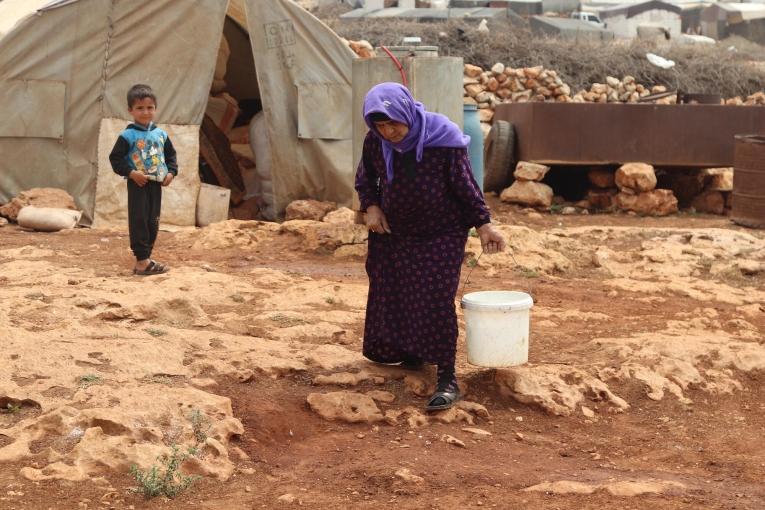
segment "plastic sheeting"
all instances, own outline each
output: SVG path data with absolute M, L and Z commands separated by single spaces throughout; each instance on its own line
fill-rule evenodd
M 0 40 L 0 90 L 10 91 L 24 83 L 38 82 L 54 91 L 22 115 L 12 107 L 0 120 L 0 202 L 5 202 L 23 190 L 35 187 L 59 187 L 69 192 L 84 212 L 84 222 L 92 221 L 100 207 L 104 207 L 102 218 L 113 218 L 109 200 L 96 200 L 97 179 L 110 173 L 97 155 L 102 119 L 117 119 L 122 127 L 129 119 L 124 94 L 134 83 L 149 83 L 158 95 L 158 123 L 185 126 L 197 133 L 206 107 L 227 8 L 228 0 L 71 0 L 35 12 L 42 2 L 21 3 L 17 0 L 5 0 L 0 3 L 0 12 L 15 12 L 19 20 L 3 19 L 7 32 Z M 290 0 L 232 0 L 230 13 L 249 30 L 271 151 L 275 211 L 280 212 L 295 198 L 315 198 L 349 204 L 353 193 L 350 132 L 346 128 L 351 125 L 351 65 L 354 55 L 328 27 Z M 178 156 L 189 161 L 196 157 L 197 144 L 187 143 Z M 3 93 L 4 107 L 24 102 L 22 94 Z M 178 218 L 166 218 L 168 223 L 188 224 L 188 210 Z M 192 167 L 181 165 L 181 173 L 195 171 Z M 297 127 L 306 126 L 301 139 Z M 38 97 L 34 90 L 25 97 Z M 59 103 L 63 91 L 63 112 Z
M 292 200 L 307 198 L 335 201 L 349 206 L 352 199 L 354 166 L 352 160 L 351 66 L 355 55 L 331 30 L 296 4 L 288 0 L 259 1 L 245 0 L 246 15 L 271 150 L 271 173 L 273 178 L 274 208 L 280 214 Z M 300 119 L 307 119 L 305 132 L 299 132 Z

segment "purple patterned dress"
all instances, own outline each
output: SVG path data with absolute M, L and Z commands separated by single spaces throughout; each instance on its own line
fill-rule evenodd
M 369 359 L 384 363 L 399 363 L 406 356 L 418 357 L 425 362 L 445 366 L 454 366 L 458 331 L 455 303 L 468 230 L 472 226 L 478 227 L 490 221 L 490 215 L 480 190 L 473 177 L 466 149 L 442 148 L 425 148 L 421 162 L 416 162 L 412 153 L 404 154 L 396 153 L 393 164 L 394 178 L 388 183 L 380 139 L 370 131 L 364 141 L 363 158 L 358 167 L 355 184 L 363 211 L 371 205 L 381 206 L 393 234 L 378 234 L 370 232 L 366 268 L 370 280 L 363 346 L 363 354 Z

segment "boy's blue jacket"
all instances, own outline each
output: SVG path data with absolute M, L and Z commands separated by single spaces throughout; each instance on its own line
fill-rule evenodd
M 161 183 L 169 172 L 177 176 L 178 169 L 176 152 L 166 132 L 152 123 L 147 126 L 131 123 L 119 136 L 109 156 L 110 162 L 115 173 L 127 178 L 131 171 L 136 170 L 146 174 L 149 179 Z

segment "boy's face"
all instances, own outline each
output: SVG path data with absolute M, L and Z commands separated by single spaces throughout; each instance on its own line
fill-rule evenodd
M 156 111 L 156 106 L 155 101 L 151 98 L 147 97 L 134 101 L 132 106 L 128 110 L 136 123 L 147 126 L 146 125 L 153 121 Z

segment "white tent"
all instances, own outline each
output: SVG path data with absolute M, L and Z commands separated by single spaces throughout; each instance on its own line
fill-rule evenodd
M 351 65 L 354 53 L 325 25 L 291 0 L 211 0 L 5 0 L 0 3 L 0 95 L 5 112 L 0 121 L 0 203 L 8 200 L 22 190 L 34 187 L 60 187 L 70 192 L 88 220 L 120 221 L 126 217 L 124 183 L 111 172 L 107 156 L 116 137 L 130 119 L 125 102 L 126 90 L 134 83 L 149 83 L 158 94 L 158 123 L 169 132 L 179 153 L 180 179 L 168 189 L 163 206 L 163 221 L 179 225 L 193 225 L 198 188 L 198 135 L 207 104 L 224 24 L 233 22 L 248 34 L 254 68 L 249 76 L 237 69 L 241 87 L 253 89 L 260 95 L 265 123 L 265 143 L 270 149 L 274 209 L 279 213 L 294 199 L 309 197 L 349 204 L 352 196 Z

